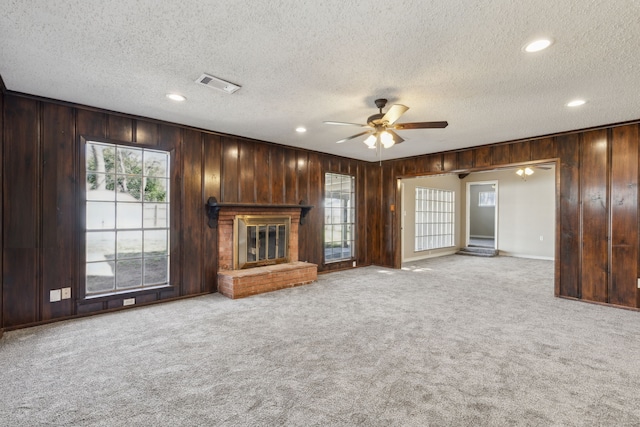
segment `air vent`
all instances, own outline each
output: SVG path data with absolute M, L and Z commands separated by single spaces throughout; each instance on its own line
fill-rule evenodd
M 202 74 L 195 82 L 211 88 L 223 91 L 228 94 L 232 94 L 242 87 L 230 82 L 225 81 L 216 77 L 206 74 Z

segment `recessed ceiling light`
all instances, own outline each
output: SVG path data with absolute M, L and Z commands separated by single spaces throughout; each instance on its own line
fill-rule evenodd
M 303 133 L 307 131 L 308 130 L 304 127 L 300 126 L 296 128 L 296 132 L 301 133 Z
M 567 107 L 576 107 L 584 105 L 586 102 L 586 101 L 581 99 L 577 99 L 572 101 L 571 101 L 566 104 Z
M 524 46 L 523 49 L 526 52 L 531 53 L 540 51 L 545 49 L 549 47 L 553 42 L 551 39 L 540 39 L 529 43 Z
M 168 93 L 170 94 L 166 94 L 166 97 L 172 100 L 176 101 L 181 102 L 186 100 L 186 97 L 183 96 L 178 94 L 172 93 Z

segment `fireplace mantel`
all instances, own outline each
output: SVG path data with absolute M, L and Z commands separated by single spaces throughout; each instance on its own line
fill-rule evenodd
M 215 197 L 209 197 L 206 206 L 206 210 L 208 218 L 208 226 L 211 228 L 216 228 L 220 210 L 225 209 L 240 209 L 247 208 L 272 210 L 283 209 L 301 209 L 299 225 L 304 225 L 304 221 L 307 214 L 314 206 L 312 205 L 307 205 L 305 201 L 302 201 L 298 204 L 263 204 L 241 203 L 219 203 Z

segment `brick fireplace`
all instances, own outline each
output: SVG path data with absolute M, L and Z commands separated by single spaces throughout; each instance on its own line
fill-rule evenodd
M 218 291 L 228 297 L 234 299 L 276 290 L 310 283 L 317 280 L 317 265 L 305 262 L 300 262 L 298 258 L 298 233 L 300 222 L 306 211 L 297 205 L 253 205 L 212 203 L 210 198 L 208 209 L 213 210 L 210 206 L 215 206 L 217 222 L 213 222 L 211 212 L 209 226 L 217 226 L 218 234 Z M 288 228 L 287 257 L 286 261 L 272 262 L 268 259 L 259 264 L 264 264 L 241 269 L 235 268 L 238 264 L 234 228 L 234 221 L 238 217 L 257 217 L 290 218 L 290 224 Z

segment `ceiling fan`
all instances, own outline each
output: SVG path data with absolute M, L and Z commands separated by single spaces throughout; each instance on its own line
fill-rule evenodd
M 446 121 L 421 122 L 405 123 L 395 123 L 410 107 L 399 104 L 392 105 L 387 112 L 383 114 L 382 110 L 386 105 L 388 99 L 376 99 L 375 104 L 380 113 L 370 116 L 367 120 L 367 124 L 361 124 L 344 122 L 328 121 L 324 121 L 325 124 L 336 125 L 344 125 L 364 127 L 369 127 L 370 129 L 340 140 L 336 143 L 342 143 L 363 135 L 369 135 L 364 142 L 369 148 L 374 149 L 381 145 L 387 148 L 404 141 L 394 130 L 424 129 L 429 128 L 444 128 L 449 125 Z

